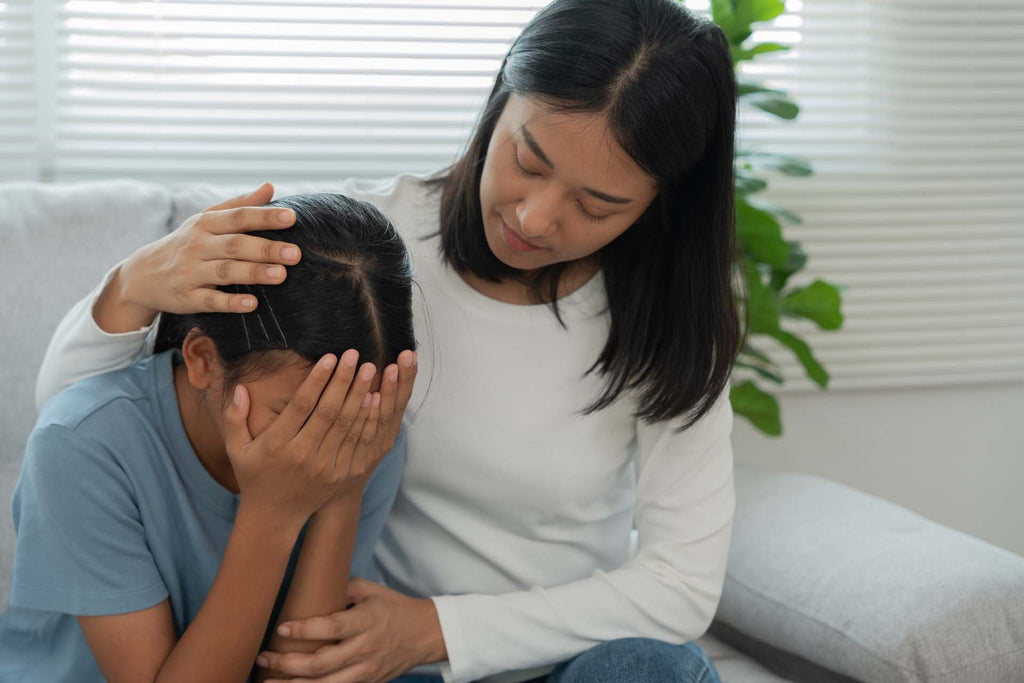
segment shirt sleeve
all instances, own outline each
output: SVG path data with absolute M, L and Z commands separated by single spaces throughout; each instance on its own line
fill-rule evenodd
M 99 444 L 91 442 L 63 426 L 51 425 L 37 428 L 30 437 L 19 483 L 14 495 L 12 508 L 16 537 L 11 596 L 11 606 L 90 616 L 130 612 L 154 606 L 169 595 L 150 552 L 131 482 L 112 454 Z
M 725 576 L 735 504 L 731 439 L 733 416 L 727 388 L 704 416 L 685 432 L 678 432 L 679 422 L 637 425 L 635 526 L 638 533 L 637 553 L 630 561 L 612 572 L 596 571 L 589 577 L 567 584 L 499 595 L 465 595 L 434 597 L 449 659 L 441 665 L 442 676 L 447 683 L 473 680 L 501 672 L 528 669 L 563 662 L 601 643 L 625 637 L 644 637 L 682 644 L 694 640 L 706 631 L 717 609 Z
M 406 457 L 406 439 L 404 425 L 392 448 L 383 458 L 372 475 L 364 491 L 361 502 L 360 516 L 351 565 L 351 574 L 377 582 L 381 582 L 380 573 L 375 566 L 373 557 L 375 548 L 385 525 L 390 510 L 397 494 Z
M 37 378 L 36 391 L 36 406 L 38 411 L 46 401 L 68 386 L 82 379 L 127 367 L 152 351 L 155 340 L 153 333 L 158 326 L 159 314 L 152 324 L 131 332 L 112 334 L 100 329 L 92 315 L 93 308 L 100 294 L 123 264 L 119 263 L 108 272 L 96 288 L 72 308 L 62 319 L 49 343 Z

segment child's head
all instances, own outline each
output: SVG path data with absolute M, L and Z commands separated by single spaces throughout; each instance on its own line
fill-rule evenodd
M 275 286 L 243 285 L 221 288 L 228 291 L 249 292 L 258 299 L 258 307 L 251 313 L 209 313 L 185 315 L 166 314 L 159 331 L 156 351 L 183 347 L 192 386 L 204 392 L 213 414 L 218 415 L 238 384 L 245 384 L 250 394 L 250 429 L 255 437 L 285 405 L 308 374 L 312 364 L 329 352 L 339 357 L 349 348 L 358 350 L 360 364 L 371 361 L 379 370 L 396 359 L 402 350 L 415 348 L 411 301 L 411 264 L 403 242 L 392 224 L 373 205 L 337 194 L 322 193 L 284 197 L 269 204 L 294 210 L 296 221 L 287 231 L 263 231 L 250 233 L 271 240 L 285 238 L 302 250 L 301 262 L 288 268 L 285 282 Z

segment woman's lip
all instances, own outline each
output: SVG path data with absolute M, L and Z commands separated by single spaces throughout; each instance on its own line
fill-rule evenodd
M 525 252 L 539 250 L 539 247 L 528 242 L 516 234 L 502 219 L 502 235 L 505 242 L 509 247 L 517 251 Z

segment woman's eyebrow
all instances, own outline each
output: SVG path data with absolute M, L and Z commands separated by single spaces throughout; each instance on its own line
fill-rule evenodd
M 536 156 L 551 169 L 554 170 L 555 166 L 546 155 L 535 139 L 524 124 L 520 129 L 527 145 Z M 614 196 L 585 186 L 583 190 L 596 198 L 606 202 L 620 204 L 626 204 L 632 202 L 632 199 Z

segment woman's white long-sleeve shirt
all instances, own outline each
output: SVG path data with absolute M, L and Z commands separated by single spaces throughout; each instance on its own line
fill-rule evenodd
M 715 613 L 723 585 L 735 503 L 731 441 L 733 414 L 725 391 L 711 410 L 687 431 L 678 432 L 679 421 L 650 424 L 636 420 L 634 399 L 625 396 L 608 408 L 586 416 L 581 411 L 602 392 L 601 377 L 586 373 L 604 345 L 609 323 L 601 274 L 559 303 L 567 328 L 561 327 L 548 307 L 504 304 L 476 292 L 440 261 L 437 237 L 439 196 L 422 188 L 421 176 L 405 175 L 386 181 L 351 181 L 337 190 L 377 205 L 400 230 L 413 257 L 420 293 L 415 304 L 420 371 L 406 417 L 408 458 L 400 489 L 375 557 L 388 585 L 405 593 L 434 599 L 450 659 L 439 668 L 446 681 L 470 681 L 498 674 L 494 680 L 525 680 L 604 641 L 626 637 L 646 637 L 682 643 L 703 635 Z M 74 380 L 128 364 L 146 350 L 147 329 L 113 336 L 97 329 L 90 311 L 103 284 L 66 315 L 49 346 L 36 390 L 40 402 Z M 637 551 L 631 555 L 630 533 L 637 530 Z

